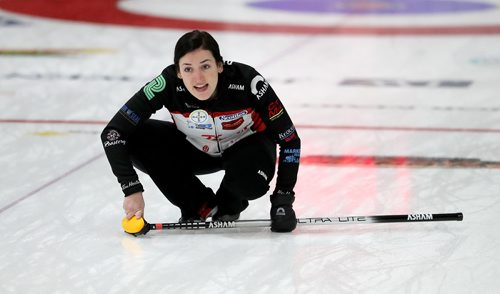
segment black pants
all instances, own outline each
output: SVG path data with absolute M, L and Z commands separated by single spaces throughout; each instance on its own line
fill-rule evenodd
M 208 201 L 214 201 L 218 204 L 219 214 L 235 214 L 244 210 L 248 205 L 248 201 L 262 197 L 269 189 L 269 184 L 275 174 L 276 158 L 276 144 L 263 134 L 254 134 L 240 141 L 224 152 L 222 157 L 213 157 L 197 149 L 186 140 L 185 135 L 178 131 L 173 123 L 150 119 L 143 124 L 134 136 L 130 137 L 127 144 L 134 166 L 149 175 L 156 185 L 169 201 L 180 208 L 183 216 L 195 217 L 202 204 Z M 219 188 L 216 193 L 202 183 L 196 175 L 213 173 L 224 169 L 224 176 Z

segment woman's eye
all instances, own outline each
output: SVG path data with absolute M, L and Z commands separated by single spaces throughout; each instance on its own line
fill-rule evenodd
M 210 68 L 210 65 L 206 64 L 208 65 L 203 65 L 203 69 L 205 69 L 205 70 Z
M 184 67 L 184 72 L 190 72 L 193 70 L 191 68 L 187 67 L 185 69 Z

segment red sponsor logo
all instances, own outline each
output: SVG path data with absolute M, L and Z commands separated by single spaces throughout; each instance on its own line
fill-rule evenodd
M 278 118 L 283 112 L 283 108 L 278 99 L 275 101 L 269 104 L 268 109 L 268 113 L 270 120 L 274 120 Z
M 223 122 L 222 124 L 222 128 L 225 130 L 234 130 L 241 126 L 242 125 L 244 121 L 243 117 L 238 118 L 238 119 L 227 122 Z
M 221 136 L 220 134 L 216 135 L 210 134 L 202 134 L 204 135 L 200 135 L 204 138 L 208 140 L 214 141 L 219 140 L 217 139 Z

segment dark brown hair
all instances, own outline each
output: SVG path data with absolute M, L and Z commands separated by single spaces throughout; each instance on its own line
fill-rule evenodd
M 223 63 L 223 59 L 220 53 L 218 44 L 214 38 L 206 31 L 194 30 L 183 35 L 177 42 L 174 53 L 174 63 L 176 67 L 177 71 L 179 71 L 179 61 L 182 57 L 188 53 L 201 48 L 210 51 L 214 57 L 217 63 L 219 62 Z

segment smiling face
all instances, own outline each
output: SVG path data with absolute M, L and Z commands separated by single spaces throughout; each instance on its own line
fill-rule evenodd
M 216 61 L 211 51 L 200 48 L 190 52 L 181 57 L 179 61 L 179 66 L 178 77 L 183 80 L 184 84 L 189 92 L 196 98 L 203 101 L 213 97 L 218 83 L 218 74 L 222 72 L 223 66 L 221 62 L 216 62 Z

